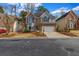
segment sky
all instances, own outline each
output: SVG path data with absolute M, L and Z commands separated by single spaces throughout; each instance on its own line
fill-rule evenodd
M 56 16 L 60 15 L 61 11 L 61 8 L 65 13 L 71 10 L 73 10 L 79 17 L 79 3 L 35 3 L 35 8 L 39 7 L 40 6 L 44 6 L 47 10 L 48 8 L 48 10 L 51 14 Z M 6 8 L 7 9 L 6 12 L 8 12 L 9 15 L 10 13 L 11 6 L 16 4 L 17 6 L 17 16 L 20 12 L 20 11 L 24 10 L 24 7 L 25 3 L 0 3 L 0 6 L 2 6 Z
M 43 6 L 49 10 L 51 14 L 55 15 L 59 15 L 61 12 L 62 9 L 65 13 L 71 10 L 73 10 L 79 17 L 79 3 L 52 3 L 50 4 L 43 4 Z

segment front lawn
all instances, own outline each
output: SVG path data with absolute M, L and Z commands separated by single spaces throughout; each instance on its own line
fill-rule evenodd
M 68 36 L 75 37 L 79 37 L 79 30 L 70 30 L 70 32 L 59 32 L 61 33 Z
M 35 32 L 23 33 L 15 33 L 11 32 L 13 33 L 9 33 L 7 36 L 6 33 L 2 34 L 0 34 L 0 38 L 27 38 L 40 37 L 45 37 L 45 34 L 44 34 L 40 32 Z
M 79 36 L 79 30 L 72 30 L 69 32 L 77 36 L 78 38 Z
M 67 32 L 59 32 L 62 34 L 73 37 L 77 37 L 77 35 L 73 34 L 75 33 Z

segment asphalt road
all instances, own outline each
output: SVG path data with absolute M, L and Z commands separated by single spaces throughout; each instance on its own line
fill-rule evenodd
M 78 50 L 79 52 L 79 42 L 78 44 L 79 40 L 77 39 L 73 40 L 75 39 L 66 39 L 68 40 L 64 39 L 57 39 L 53 38 L 55 39 L 15 39 L 11 40 L 11 39 L 8 40 L 4 39 L 0 39 L 0 56 L 62 56 L 75 55 L 79 55 Z M 77 41 L 77 45 L 76 43 Z

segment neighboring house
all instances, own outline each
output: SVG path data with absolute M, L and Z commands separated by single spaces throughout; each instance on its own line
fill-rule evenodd
M 78 17 L 76 29 L 79 30 L 79 17 Z
M 72 10 L 68 12 L 63 15 L 57 19 L 56 20 L 56 30 L 61 32 L 65 31 L 74 30 L 72 29 L 77 29 L 77 24 L 78 18 L 76 14 L 72 11 Z
M 12 33 L 13 29 L 15 20 L 15 16 L 9 15 L 7 15 L 0 13 L 0 29 L 8 29 L 9 27 L 9 31 L 11 31 Z
M 6 29 L 5 26 L 5 20 L 4 22 L 5 15 L 1 13 L 0 14 L 0 29 Z

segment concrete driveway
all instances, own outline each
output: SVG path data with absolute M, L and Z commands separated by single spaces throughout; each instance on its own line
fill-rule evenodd
M 70 38 L 70 36 L 67 36 L 63 34 L 56 32 L 44 32 L 45 35 L 49 38 Z

